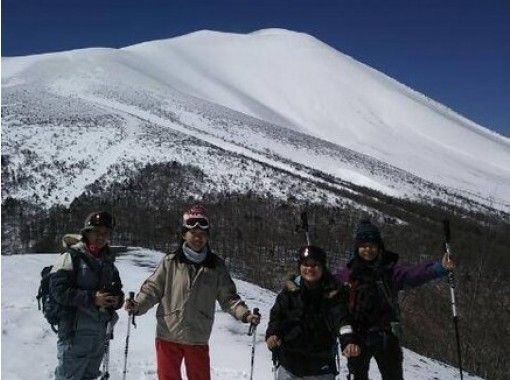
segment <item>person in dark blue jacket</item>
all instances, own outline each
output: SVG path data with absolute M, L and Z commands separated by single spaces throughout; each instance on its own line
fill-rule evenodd
M 67 251 L 59 256 L 53 267 L 50 282 L 50 293 L 60 307 L 57 344 L 58 364 L 54 374 L 57 380 L 71 379 L 76 380 L 94 379 L 101 375 L 99 370 L 104 353 L 107 336 L 107 325 L 115 322 L 118 318 L 115 310 L 122 306 L 124 298 L 119 272 L 114 264 L 114 256 L 110 251 L 108 245 L 114 225 L 113 217 L 108 212 L 95 212 L 88 215 L 80 235 L 65 235 L 64 242 Z

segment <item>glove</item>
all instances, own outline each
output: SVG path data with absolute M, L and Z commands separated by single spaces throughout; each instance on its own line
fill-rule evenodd
M 246 322 L 253 325 L 258 325 L 260 322 L 261 316 L 256 314 L 251 313 L 245 317 L 246 321 Z
M 280 346 L 282 342 L 280 338 L 279 337 L 275 335 L 270 335 L 266 340 L 266 344 L 269 350 L 273 351 L 272 350 Z
M 130 314 L 137 315 L 139 307 L 139 303 L 133 300 L 127 299 L 124 305 L 124 309 Z

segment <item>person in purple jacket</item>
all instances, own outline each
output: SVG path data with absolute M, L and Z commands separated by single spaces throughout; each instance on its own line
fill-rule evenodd
M 348 358 L 348 367 L 355 380 L 368 380 L 369 365 L 371 358 L 375 358 L 383 380 L 403 380 L 402 364 L 403 360 L 402 350 L 399 342 L 400 326 L 400 320 L 398 300 L 398 291 L 406 288 L 419 286 L 431 280 L 445 276 L 455 266 L 446 253 L 441 262 L 427 261 L 412 265 L 400 263 L 398 255 L 385 249 L 379 229 L 368 220 L 362 220 L 357 227 L 355 235 L 354 247 L 354 257 L 337 274 L 337 278 L 349 287 L 349 309 L 352 314 L 352 335 L 361 349 L 361 355 Z

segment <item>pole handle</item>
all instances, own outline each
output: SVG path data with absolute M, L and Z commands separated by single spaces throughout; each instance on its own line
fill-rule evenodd
M 306 231 L 308 231 L 309 226 L 308 224 L 307 211 L 303 211 L 301 214 L 301 218 L 302 228 Z
M 444 247 L 449 259 L 452 259 L 452 256 L 450 246 L 450 237 L 451 239 L 450 230 L 450 225 L 449 220 L 445 220 L 447 219 L 443 220 L 443 224 L 444 236 L 445 240 Z
M 450 225 L 449 220 L 445 219 L 444 221 L 443 219 L 443 227 L 445 239 L 445 240 L 448 244 L 450 241 Z
M 256 328 L 256 325 L 252 323 L 250 323 L 249 329 L 247 334 L 248 336 L 252 336 Z M 260 316 L 259 309 L 260 308 L 254 308 L 252 314 L 259 316 Z
M 131 317 L 131 324 L 136 328 L 135 318 L 135 314 L 134 313 L 130 311 L 129 313 L 129 317 Z M 134 301 L 135 293 L 136 292 L 130 291 L 128 301 Z
M 308 222 L 307 211 L 306 210 L 301 213 L 301 226 L 305 233 L 306 241 L 307 245 L 311 245 L 311 243 L 309 233 L 309 226 Z

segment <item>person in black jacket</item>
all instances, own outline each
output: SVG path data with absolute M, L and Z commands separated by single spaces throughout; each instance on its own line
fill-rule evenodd
M 266 336 L 266 344 L 277 356 L 279 364 L 277 376 L 278 380 L 297 379 L 303 378 L 309 380 L 315 379 L 326 380 L 334 379 L 337 372 L 335 361 L 336 347 L 336 339 L 341 334 L 344 350 L 344 355 L 348 357 L 359 355 L 359 348 L 355 343 L 350 324 L 348 310 L 345 297 L 346 293 L 342 285 L 336 281 L 326 267 L 326 254 L 321 248 L 314 246 L 304 246 L 299 251 L 299 274 L 291 277 L 287 280 L 282 291 L 278 295 L 275 303 L 271 310 Z
M 67 248 L 65 253 L 59 256 L 52 269 L 50 280 L 50 293 L 60 307 L 57 344 L 58 364 L 55 373 L 55 380 L 71 379 L 75 380 L 96 379 L 100 374 L 99 368 L 104 354 L 108 323 L 114 323 L 118 318 L 115 310 L 122 306 L 124 298 L 119 272 L 114 264 L 114 256 L 110 251 L 108 245 L 114 224 L 112 216 L 106 212 L 95 212 L 88 215 L 80 235 L 66 235 L 63 240 Z

